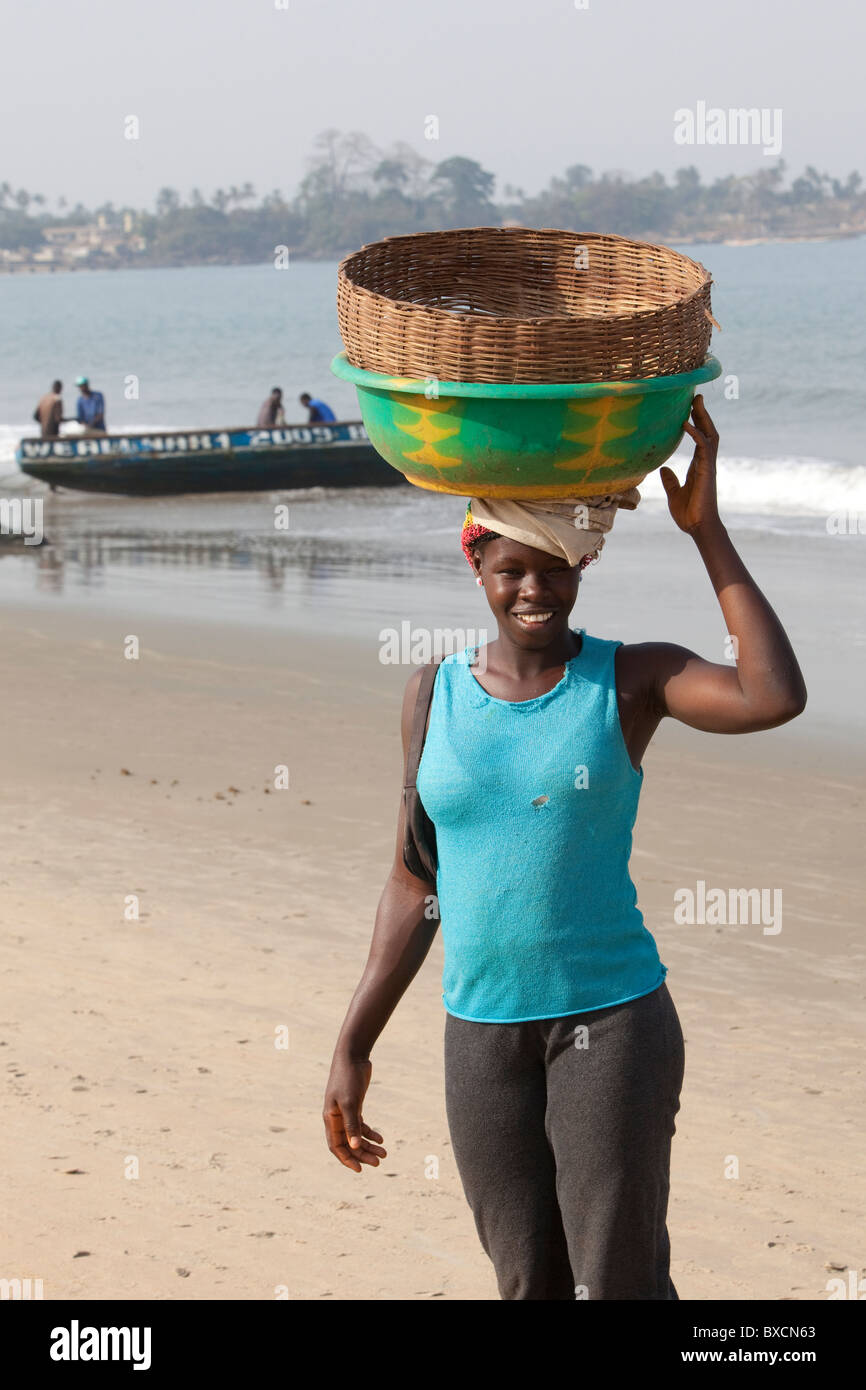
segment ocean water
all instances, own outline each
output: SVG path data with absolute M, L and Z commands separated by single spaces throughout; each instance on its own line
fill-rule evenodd
M 7 487 L 17 439 L 32 431 L 32 408 L 55 375 L 64 379 L 66 408 L 72 414 L 75 376 L 86 373 L 106 396 L 108 425 L 113 431 L 251 424 L 271 386 L 283 386 L 289 418 L 306 418 L 295 400 L 304 389 L 327 398 L 341 417 L 358 418 L 353 388 L 330 375 L 329 360 L 341 348 L 335 312 L 336 263 L 297 263 L 282 271 L 268 266 L 86 272 L 0 278 L 0 464 Z M 714 277 L 713 308 L 723 331 L 714 333 L 712 347 L 725 372 L 704 394 L 721 436 L 722 486 L 726 504 L 739 510 L 784 515 L 822 510 L 827 488 L 856 505 L 866 505 L 861 428 L 866 341 L 862 310 L 866 294 L 866 237 L 833 243 L 681 247 L 707 266 Z
M 48 547 L 0 547 L 0 597 L 23 606 L 90 605 L 117 612 L 119 623 L 142 610 L 281 628 L 334 631 L 377 644 L 388 627 L 482 628 L 491 616 L 465 565 L 458 539 L 465 501 L 409 488 L 155 499 L 52 494 L 17 471 L 13 454 L 40 393 L 60 374 L 71 412 L 76 374 L 86 373 L 105 394 L 111 430 L 248 425 L 272 385 L 283 387 L 289 412 L 302 389 L 326 398 L 341 418 L 359 418 L 353 388 L 329 375 L 329 360 L 340 347 L 334 302 L 337 265 L 307 262 L 279 272 L 269 267 L 203 268 L 0 277 L 0 497 L 42 495 Z M 722 328 L 711 344 L 725 371 L 704 393 L 720 434 L 719 489 L 723 514 L 751 569 L 785 622 L 802 658 L 810 690 L 809 719 L 854 724 L 866 743 L 866 721 L 859 698 L 866 648 L 860 617 L 866 555 L 866 475 L 862 442 L 866 238 L 838 243 L 684 247 L 714 273 L 713 309 Z M 594 631 L 628 640 L 669 639 L 723 660 L 723 621 L 692 544 L 671 522 L 657 474 L 649 476 L 637 512 L 621 514 L 601 559 L 580 589 L 579 621 Z M 274 503 L 289 503 L 289 531 L 274 527 Z M 688 440 L 671 464 L 683 474 L 692 448 Z M 126 399 L 126 383 L 135 377 L 138 399 Z

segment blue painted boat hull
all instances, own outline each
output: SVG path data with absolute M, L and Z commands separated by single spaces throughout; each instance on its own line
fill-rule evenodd
M 326 425 L 289 425 L 273 429 L 239 429 L 155 432 L 137 435 L 70 436 L 54 440 L 22 439 L 15 456 L 23 472 L 56 488 L 136 496 L 155 496 L 242 491 L 268 491 L 322 487 L 393 486 L 406 480 L 385 462 L 369 442 L 362 422 L 340 422 Z

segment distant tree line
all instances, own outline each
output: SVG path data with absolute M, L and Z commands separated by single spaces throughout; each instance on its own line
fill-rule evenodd
M 329 129 L 317 136 L 306 174 L 292 198 L 277 189 L 260 196 L 250 183 L 217 190 L 208 198 L 196 187 L 185 197 L 172 187 L 159 190 L 153 212 L 108 204 L 92 209 L 60 199 L 52 213 L 43 196 L 0 184 L 0 248 L 38 250 L 48 227 L 99 224 L 108 229 L 124 228 L 144 238 L 146 250 L 128 258 L 136 264 L 264 263 L 282 245 L 299 258 L 332 258 L 383 236 L 440 228 L 509 222 L 616 233 L 648 240 L 717 240 L 739 237 L 866 231 L 866 199 L 860 174 L 854 171 L 843 181 L 809 166 L 786 187 L 784 160 L 743 176 L 727 175 L 705 185 L 694 165 L 677 170 L 671 182 L 659 171 L 638 179 L 616 170 L 596 174 L 585 164 L 575 163 L 534 197 L 506 183 L 500 198 L 494 200 L 495 176 L 469 157 L 455 156 L 434 163 L 403 142 L 381 151 L 364 133 Z

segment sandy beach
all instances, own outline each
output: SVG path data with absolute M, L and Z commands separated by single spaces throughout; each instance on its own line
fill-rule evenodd
M 364 960 L 374 912 L 393 851 L 400 768 L 398 713 L 407 668 L 380 664 L 375 645 L 246 627 L 21 606 L 0 616 L 3 650 L 2 1050 L 7 1086 L 2 1157 L 8 1212 L 4 1276 L 42 1278 L 45 1299 L 497 1299 L 493 1270 L 480 1248 L 451 1155 L 444 1110 L 439 942 L 376 1049 L 366 1117 L 384 1133 L 388 1156 L 379 1169 L 351 1174 L 326 1152 L 319 1110 L 334 1039 Z M 647 923 L 656 937 L 686 1037 L 686 1074 L 672 1163 L 672 1275 L 683 1300 L 826 1299 L 828 1280 L 862 1268 L 862 1105 L 863 994 L 858 875 L 863 835 L 862 789 L 850 766 L 811 746 L 805 720 L 775 732 L 728 740 L 665 725 L 648 753 L 632 870 Z M 674 892 L 698 884 L 781 889 L 782 929 L 675 923 Z M 128 636 L 139 638 L 139 659 L 124 658 Z M 289 768 L 289 788 L 274 787 L 278 767 Z

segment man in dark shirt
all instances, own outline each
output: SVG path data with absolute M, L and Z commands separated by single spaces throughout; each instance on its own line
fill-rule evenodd
M 91 432 L 105 433 L 105 406 L 103 393 L 91 389 L 88 378 L 81 376 L 76 379 L 76 385 L 81 389 L 77 404 L 77 421 Z
M 282 388 L 275 387 L 262 405 L 258 414 L 257 423 L 257 428 L 273 428 L 285 425 L 285 415 L 282 403 Z
M 308 411 L 308 423 L 333 422 L 336 418 L 333 411 L 324 401 L 312 397 L 307 393 L 303 393 L 300 397 L 300 402 Z
M 42 396 L 34 412 L 34 418 L 40 425 L 42 439 L 59 437 L 59 427 L 63 420 L 63 408 L 61 395 L 63 383 L 59 380 L 55 380 L 52 385 L 51 391 Z

